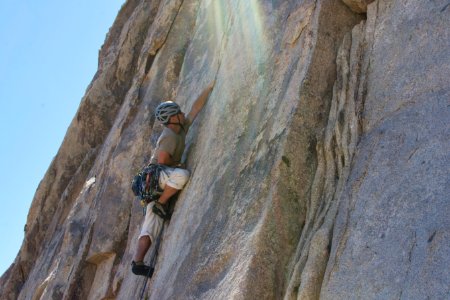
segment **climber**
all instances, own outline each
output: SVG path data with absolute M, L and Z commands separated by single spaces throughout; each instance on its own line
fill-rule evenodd
M 163 226 L 164 220 L 169 218 L 168 205 L 169 199 L 183 188 L 189 178 L 190 174 L 181 162 L 182 155 L 185 147 L 185 138 L 190 126 L 207 101 L 208 97 L 214 86 L 214 81 L 203 91 L 194 103 L 189 113 L 185 115 L 177 104 L 171 101 L 167 101 L 162 103 L 156 108 L 155 113 L 156 119 L 162 123 L 165 127 L 158 139 L 156 147 L 151 158 L 150 162 L 164 166 L 159 178 L 159 184 L 163 191 L 158 200 L 148 203 L 144 221 L 138 241 L 137 247 L 132 264 L 132 272 L 136 275 L 151 276 L 153 272 L 151 266 L 145 265 L 143 261 L 146 254 L 152 243 L 155 241 Z

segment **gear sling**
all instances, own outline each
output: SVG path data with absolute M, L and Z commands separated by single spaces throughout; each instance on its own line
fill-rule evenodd
M 150 164 L 145 167 L 138 173 L 133 178 L 131 187 L 134 195 L 138 197 L 140 201 L 142 206 L 145 207 L 148 203 L 158 199 L 161 195 L 163 191 L 159 185 L 159 181 L 160 173 L 164 170 L 164 166 L 157 164 Z

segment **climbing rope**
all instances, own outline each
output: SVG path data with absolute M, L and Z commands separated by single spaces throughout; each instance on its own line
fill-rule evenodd
M 149 277 L 151 272 L 153 272 L 156 265 L 157 259 L 159 252 L 159 248 L 161 243 L 162 237 L 163 232 L 165 227 L 165 221 L 161 230 L 156 239 L 154 246 L 152 258 L 151 258 L 149 266 L 150 266 L 149 271 L 147 275 L 144 280 L 144 285 L 141 291 L 141 293 L 140 300 L 144 300 L 144 295 Z

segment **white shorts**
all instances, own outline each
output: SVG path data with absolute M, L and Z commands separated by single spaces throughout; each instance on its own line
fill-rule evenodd
M 187 182 L 189 178 L 190 174 L 188 170 L 177 168 L 172 168 L 166 167 L 160 174 L 159 184 L 162 189 L 164 189 L 166 185 L 176 189 L 181 190 Z M 140 238 L 144 236 L 149 236 L 152 243 L 153 243 L 159 234 L 163 226 L 163 219 L 152 212 L 154 202 L 152 202 L 147 205 L 145 218 L 142 227 L 139 237 Z
M 155 202 L 153 201 L 147 205 L 145 218 L 142 227 L 139 237 L 140 238 L 144 236 L 149 236 L 152 243 L 155 241 L 161 230 L 163 226 L 163 219 L 152 212 L 152 209 Z
M 160 174 L 159 182 L 160 188 L 164 189 L 166 185 L 167 185 L 178 190 L 181 190 L 187 182 L 191 173 L 188 170 L 179 168 L 174 168 L 166 167 Z

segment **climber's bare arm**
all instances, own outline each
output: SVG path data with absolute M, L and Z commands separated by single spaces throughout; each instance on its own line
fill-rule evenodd
M 206 103 L 208 99 L 208 97 L 214 86 L 215 82 L 213 81 L 200 95 L 194 103 L 190 111 L 187 115 L 187 118 L 191 124 L 195 119 L 198 114 L 202 109 Z

